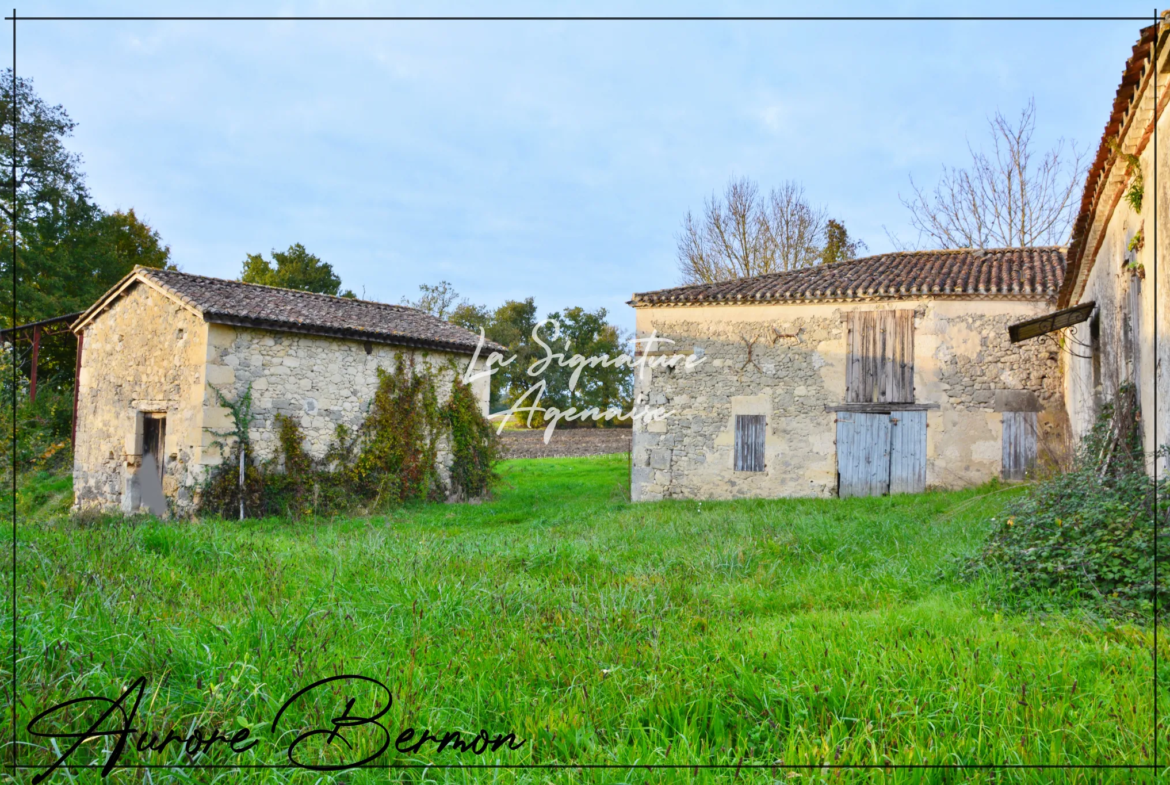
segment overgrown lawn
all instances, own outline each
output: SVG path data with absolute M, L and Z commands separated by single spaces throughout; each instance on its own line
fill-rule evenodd
M 1003 617 L 996 611 L 994 575 L 960 584 L 957 564 L 978 550 L 1003 504 L 1020 490 L 990 489 L 877 499 L 627 503 L 625 455 L 507 462 L 497 499 L 479 505 L 419 506 L 368 519 L 240 522 L 74 521 L 64 514 L 69 484 L 46 474 L 22 491 L 18 576 L 21 758 L 43 766 L 55 756 L 22 727 L 36 712 L 73 697 L 115 696 L 139 674 L 149 679 L 138 722 L 154 729 L 250 726 L 261 743 L 241 757 L 217 750 L 204 763 L 280 763 L 298 729 L 323 727 L 344 708 L 343 692 L 317 691 L 271 732 L 273 715 L 295 691 L 329 675 L 360 674 L 381 680 L 394 695 L 384 722 L 394 738 L 405 728 L 515 734 L 528 741 L 519 751 L 386 753 L 378 762 L 419 768 L 346 772 L 340 782 L 650 782 L 699 781 L 892 782 L 1153 782 L 1152 771 L 831 770 L 822 764 L 1110 764 L 1150 762 L 1154 752 L 1153 628 L 1065 615 Z M 322 775 L 306 770 L 124 770 L 117 781 L 317 782 Z M 361 758 L 382 742 L 367 726 L 345 733 L 355 747 L 316 745 L 334 760 Z M 424 764 L 611 764 L 617 769 L 438 769 Z M 125 753 L 122 763 L 191 762 L 174 744 L 162 754 Z M 743 764 L 741 769 L 626 770 L 630 764 Z M 102 740 L 85 744 L 74 761 L 104 761 Z M 1170 710 L 1164 670 L 1158 711 Z M 1160 668 L 1170 654 L 1161 635 Z M 12 605 L 5 580 L 3 612 Z

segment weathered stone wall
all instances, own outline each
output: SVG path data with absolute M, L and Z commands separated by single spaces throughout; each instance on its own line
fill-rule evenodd
M 1151 471 L 1154 467 L 1154 453 L 1159 446 L 1170 445 L 1170 341 L 1170 310 L 1163 301 L 1170 288 L 1170 268 L 1163 262 L 1170 250 L 1170 145 L 1160 145 L 1155 178 L 1154 146 L 1147 137 L 1139 157 L 1144 183 L 1142 213 L 1136 213 L 1125 199 L 1115 198 L 1131 183 L 1123 165 L 1115 165 L 1088 237 L 1089 245 L 1081 268 L 1089 268 L 1089 254 L 1093 254 L 1091 270 L 1082 283 L 1083 289 L 1075 302 L 1095 302 L 1100 327 L 1096 376 L 1088 322 L 1066 332 L 1064 383 L 1073 436 L 1079 440 L 1090 430 L 1101 404 L 1113 397 L 1122 383 L 1135 383 L 1142 413 L 1140 425 Z M 1141 286 L 1136 365 L 1125 351 L 1125 324 L 1130 312 L 1130 287 Z M 1138 110 L 1146 122 L 1133 123 L 1122 143 L 1127 152 L 1134 152 L 1142 142 L 1139 130 L 1147 127 L 1152 91 L 1144 92 Z M 1164 113 L 1158 122 L 1160 135 L 1170 135 L 1170 115 Z M 1140 231 L 1146 240 L 1138 250 L 1129 250 L 1130 242 Z M 1155 292 L 1162 292 L 1163 303 L 1155 303 Z M 1165 472 L 1168 466 L 1163 458 L 1158 471 Z
M 377 368 L 392 369 L 399 354 L 410 350 L 383 344 L 211 324 L 206 352 L 208 388 L 203 398 L 203 464 L 209 468 L 222 462 L 222 452 L 209 446 L 217 437 L 211 432 L 231 429 L 230 410 L 220 405 L 211 385 L 221 391 L 228 400 L 237 400 L 252 385 L 254 419 L 251 435 L 257 459 L 267 460 L 277 453 L 276 414 L 284 414 L 298 421 L 304 434 L 307 452 L 321 458 L 335 440 L 337 424 L 343 424 L 352 431 L 362 424 L 377 387 Z M 437 375 L 437 386 L 441 399 L 449 390 L 455 374 L 463 372 L 471 358 L 467 355 L 418 350 L 413 352 L 418 368 L 428 368 Z M 487 379 L 474 382 L 472 388 L 486 411 L 488 396 Z M 449 457 L 444 449 L 440 455 L 440 465 L 445 468 Z
M 259 460 L 272 457 L 276 448 L 275 414 L 284 413 L 301 423 L 309 453 L 320 458 L 333 442 L 338 422 L 354 430 L 362 423 L 377 385 L 377 367 L 391 369 L 401 348 L 381 344 L 207 324 L 199 314 L 139 282 L 86 327 L 79 390 L 74 486 L 77 506 L 117 507 L 128 513 L 137 510 L 140 500 L 136 475 L 141 463 L 142 439 L 141 414 L 148 411 L 167 414 L 163 490 L 178 514 L 192 511 L 208 471 L 223 461 L 223 449 L 210 444 L 231 441 L 214 433 L 233 429 L 228 409 L 220 405 L 211 385 L 235 401 L 252 384 L 254 402 L 252 436 Z M 416 363 L 436 373 L 441 398 L 456 374 L 467 367 L 469 355 L 415 351 Z M 487 414 L 489 379 L 474 381 L 471 388 Z M 443 449 L 439 457 L 444 470 L 449 457 Z
M 138 492 L 135 476 L 140 466 L 141 440 L 138 421 L 143 412 L 164 412 L 167 418 L 163 488 L 180 509 L 189 505 L 201 473 L 198 467 L 202 442 L 203 369 L 206 350 L 207 327 L 202 318 L 168 297 L 142 284 L 136 284 L 85 328 L 81 368 L 78 389 L 77 440 L 74 458 L 75 506 L 121 507 L 129 513 L 136 506 Z
M 1050 304 L 1020 301 L 937 301 L 869 303 L 638 308 L 637 337 L 657 335 L 676 341 L 657 350 L 701 353 L 703 361 L 689 368 L 643 370 L 635 378 L 635 404 L 664 407 L 673 414 L 664 421 L 634 424 L 632 491 L 633 499 L 828 496 L 836 492 L 835 414 L 824 409 L 845 399 L 846 351 L 844 313 L 859 309 L 913 309 L 915 313 L 915 401 L 940 404 L 928 413 L 927 482 L 931 486 L 956 487 L 980 483 L 1000 473 L 1002 410 L 1012 407 L 998 391 L 1030 391 L 1042 407 L 1041 422 L 1055 444 L 1062 443 L 1066 431 L 1056 350 L 1039 343 L 1010 345 L 1006 325 L 1046 312 Z M 734 417 L 743 414 L 764 414 L 767 419 L 764 473 L 733 471 Z

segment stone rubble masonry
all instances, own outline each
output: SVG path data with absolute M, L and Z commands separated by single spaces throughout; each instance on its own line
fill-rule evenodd
M 637 308 L 637 335 L 643 339 L 653 332 L 676 343 L 659 345 L 654 351 L 702 354 L 703 361 L 694 367 L 648 369 L 635 376 L 635 406 L 664 406 L 672 416 L 656 422 L 634 422 L 631 487 L 634 500 L 802 496 L 824 497 L 836 495 L 835 414 L 824 407 L 845 401 L 845 314 L 848 310 L 911 309 L 915 311 L 915 402 L 938 403 L 939 409 L 928 411 L 928 486 L 961 487 L 986 481 L 999 474 L 1004 401 L 1037 400 L 1043 430 L 1054 451 L 1067 440 L 1057 352 L 1046 340 L 1010 345 L 1006 325 L 1046 312 L 1049 303 L 1034 301 L 919 300 L 906 302 L 646 307 Z M 760 413 L 767 417 L 764 473 L 733 471 L 734 416 Z
M 321 458 L 333 442 L 339 422 L 354 430 L 361 425 L 377 386 L 377 367 L 392 369 L 399 352 L 413 353 L 417 365 L 437 373 L 440 397 L 471 359 L 469 355 L 406 349 L 385 344 L 206 323 L 189 308 L 146 286 L 136 284 L 86 328 L 79 392 L 77 444 L 74 467 L 76 507 L 118 507 L 129 513 L 138 507 L 136 472 L 141 462 L 141 412 L 164 412 L 167 418 L 164 490 L 177 513 L 189 513 L 196 507 L 198 491 L 211 469 L 222 462 L 224 450 L 211 443 L 231 440 L 213 432 L 233 429 L 229 410 L 220 404 L 211 385 L 235 401 L 251 384 L 253 399 L 252 443 L 259 461 L 273 457 L 277 447 L 275 414 L 284 413 L 300 422 L 309 454 Z M 474 381 L 472 389 L 487 413 L 488 379 Z M 449 454 L 441 443 L 440 466 L 445 471 Z

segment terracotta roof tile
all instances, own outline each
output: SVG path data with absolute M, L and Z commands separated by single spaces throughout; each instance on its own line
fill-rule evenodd
M 1063 281 L 1065 262 L 1064 249 L 1055 247 L 1036 247 L 978 250 L 965 249 L 887 253 L 849 261 L 710 284 L 691 285 L 635 294 L 630 304 L 636 306 L 682 304 L 814 301 L 821 300 L 894 299 L 930 296 L 1047 299 L 1055 297 Z
M 1123 70 L 1121 81 L 1117 89 L 1111 111 L 1095 156 L 1088 170 L 1078 215 L 1073 225 L 1068 253 L 1068 274 L 1058 302 L 1063 306 L 1069 304 L 1083 265 L 1087 265 L 1085 273 L 1092 267 L 1093 258 L 1085 259 L 1086 245 L 1092 225 L 1093 215 L 1100 203 L 1115 157 L 1109 141 L 1118 139 L 1129 124 L 1134 114 L 1136 93 L 1145 78 L 1151 59 L 1151 54 L 1160 34 L 1164 35 L 1165 25 L 1151 25 L 1142 29 Z
M 281 331 L 317 334 L 383 343 L 468 353 L 473 353 L 479 336 L 415 308 L 244 283 L 168 270 L 139 268 L 134 271 L 201 312 L 207 321 Z M 507 351 L 496 343 L 485 342 L 485 350 Z

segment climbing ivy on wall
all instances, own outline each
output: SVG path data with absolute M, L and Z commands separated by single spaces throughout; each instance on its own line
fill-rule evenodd
M 245 487 L 245 507 L 248 517 L 321 515 L 370 511 L 404 503 L 474 498 L 488 494 L 497 478 L 494 467 L 500 456 L 498 440 L 469 387 L 456 380 L 444 405 L 439 403 L 436 375 L 400 354 L 392 370 L 378 369 L 378 386 L 362 426 L 354 433 L 339 423 L 332 445 L 321 459 L 315 459 L 305 450 L 303 433 L 296 419 L 280 413 L 275 418 L 278 448 L 274 457 L 260 463 L 249 457 Z M 202 490 L 199 511 L 233 518 L 239 502 L 237 445 L 229 459 L 211 475 Z M 437 465 L 440 446 L 445 438 L 451 457 L 449 489 Z M 227 407 L 234 414 L 242 406 L 237 402 Z

